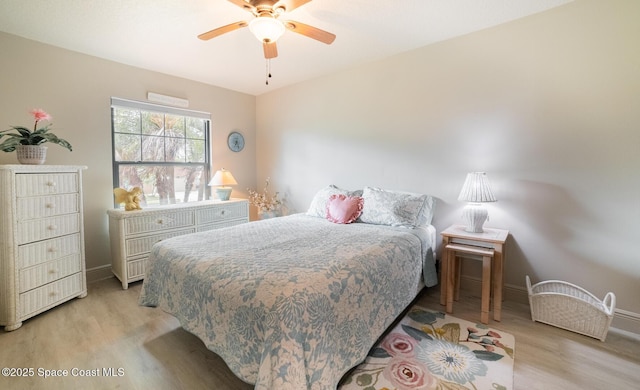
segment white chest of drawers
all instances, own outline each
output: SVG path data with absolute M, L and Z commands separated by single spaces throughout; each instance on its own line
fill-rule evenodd
M 127 289 L 129 283 L 143 279 L 146 272 L 146 260 L 153 244 L 167 238 L 198 232 L 241 224 L 249 221 L 249 205 L 247 200 L 241 199 L 233 199 L 228 201 L 206 201 L 139 210 L 127 211 L 119 209 L 108 210 L 109 220 L 109 232 L 111 244 L 112 272 L 121 281 L 123 289 Z
M 25 320 L 75 297 L 83 297 L 87 295 L 84 246 L 82 188 L 82 166 L 32 165 L 0 165 L 0 325 L 4 325 L 7 331 L 18 329 Z

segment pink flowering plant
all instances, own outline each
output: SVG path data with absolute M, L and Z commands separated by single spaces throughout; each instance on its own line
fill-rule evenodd
M 51 123 L 38 128 L 39 121 L 51 121 L 52 117 L 47 113 L 40 109 L 34 109 L 29 112 L 33 115 L 35 123 L 32 130 L 26 127 L 20 126 L 12 126 L 9 130 L 0 131 L 0 138 L 7 137 L 0 145 L 0 150 L 7 152 L 13 152 L 18 145 L 40 145 L 47 142 L 57 144 L 72 151 L 72 147 L 70 143 L 63 139 L 58 137 L 50 132 L 51 127 Z

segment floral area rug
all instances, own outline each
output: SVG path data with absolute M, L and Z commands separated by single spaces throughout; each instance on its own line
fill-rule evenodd
M 459 390 L 467 389 L 480 390 L 511 390 L 513 386 L 513 372 L 515 340 L 510 334 L 490 328 L 485 325 L 469 322 L 443 313 L 414 306 L 395 328 L 389 333 L 372 349 L 364 362 L 345 376 L 338 387 L 339 390 Z

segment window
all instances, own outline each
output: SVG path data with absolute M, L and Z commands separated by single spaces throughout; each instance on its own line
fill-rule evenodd
M 113 168 L 113 186 L 128 189 L 139 186 L 143 191 L 142 206 L 163 205 L 204 200 L 209 198 L 208 182 L 210 161 L 209 143 L 210 135 L 210 114 L 134 101 L 111 98 Z

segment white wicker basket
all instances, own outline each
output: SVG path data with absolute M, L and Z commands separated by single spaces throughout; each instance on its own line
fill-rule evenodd
M 47 147 L 39 145 L 17 145 L 16 149 L 17 157 L 18 161 L 22 164 L 39 165 L 44 164 L 46 159 L 46 155 Z
M 544 323 L 605 341 L 613 316 L 615 308 L 615 295 L 610 291 L 602 301 L 589 292 L 580 287 L 564 281 L 554 280 L 539 282 L 532 286 L 529 276 L 525 276 L 528 291 L 532 320 Z

